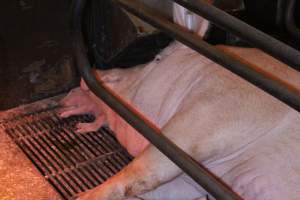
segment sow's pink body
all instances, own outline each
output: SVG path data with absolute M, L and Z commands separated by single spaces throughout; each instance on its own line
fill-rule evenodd
M 179 43 L 173 43 L 159 54 L 154 61 L 145 65 L 123 70 L 97 71 L 95 73 L 100 81 L 128 102 L 150 120 L 168 137 L 197 161 L 202 164 L 231 187 L 244 200 L 300 200 L 300 115 L 295 111 L 254 86 L 238 77 L 220 66 Z M 103 123 L 107 123 L 116 134 L 118 140 L 135 158 L 127 167 L 104 183 L 92 190 L 80 195 L 77 199 L 94 200 L 140 199 L 151 200 L 200 200 L 207 199 L 207 193 L 153 146 L 149 144 L 146 140 L 90 91 L 82 81 L 81 87 L 75 89 L 61 101 L 63 108 L 60 113 L 63 118 L 74 114 L 91 113 L 96 116 L 95 122 L 88 124 L 77 124 L 78 132 L 86 132 L 98 129 Z M 300 73 L 295 71 L 257 49 L 222 46 L 216 47 L 258 70 L 300 92 Z M 175 6 L 174 9 L 176 22 L 201 35 L 207 22 L 200 18 L 195 18 L 183 9 Z

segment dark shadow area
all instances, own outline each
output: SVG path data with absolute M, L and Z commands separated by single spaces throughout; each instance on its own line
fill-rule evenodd
M 4 110 L 15 106 L 51 96 L 66 91 L 77 84 L 78 80 L 75 75 L 76 73 L 74 69 L 71 46 L 71 40 L 69 30 L 69 13 L 70 1 L 48 0 L 43 1 L 35 0 L 14 0 L 10 1 L 2 1 L 0 9 L 0 105 L 0 110 Z
M 75 69 L 73 61 L 70 28 L 70 12 L 71 0 L 13 0 L 2 2 L 0 9 L 0 110 L 11 108 L 22 104 L 49 97 L 67 91 L 78 84 L 79 76 Z M 112 67 L 129 67 L 152 60 L 159 51 L 169 44 L 172 39 L 158 31 L 151 29 L 128 16 L 124 13 L 109 0 L 91 0 L 86 8 L 84 30 L 86 41 L 91 62 L 101 69 L 108 69 Z M 287 32 L 283 21 L 285 6 L 278 8 L 279 2 L 286 2 L 283 0 L 244 0 L 246 9 L 229 13 L 288 44 L 299 50 L 300 43 Z M 223 44 L 241 46 L 249 45 L 233 35 L 218 28 L 211 30 L 207 41 L 213 44 Z M 159 11 L 158 12 L 170 18 L 172 7 L 169 0 L 158 5 L 159 0 L 140 0 Z M 298 26 L 300 22 L 299 2 L 297 3 L 295 21 Z

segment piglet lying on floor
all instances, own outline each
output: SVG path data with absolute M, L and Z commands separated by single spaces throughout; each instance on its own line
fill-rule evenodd
M 173 43 L 158 55 L 154 61 L 146 65 L 124 70 L 99 71 L 95 72 L 99 79 L 138 109 L 161 129 L 164 134 L 196 160 L 200 162 L 225 182 L 245 200 L 300 200 L 300 115 L 292 109 L 211 61 L 179 43 Z M 81 88 L 74 89 L 61 103 L 64 107 L 61 113 L 62 118 L 75 114 L 92 113 L 96 116 L 96 121 L 91 124 L 78 124 L 78 131 L 83 132 L 98 129 L 104 121 L 109 125 L 122 145 L 136 158 L 126 168 L 103 184 L 79 197 L 80 200 L 105 199 L 109 200 L 120 199 L 162 199 L 183 200 L 206 199 L 207 193 L 189 178 L 183 174 L 181 170 L 141 136 L 130 126 L 90 91 L 82 81 Z M 257 49 L 217 46 L 222 50 L 235 55 L 240 60 L 250 63 L 255 67 L 261 70 L 265 69 L 269 75 L 278 77 L 300 91 L 300 74 Z

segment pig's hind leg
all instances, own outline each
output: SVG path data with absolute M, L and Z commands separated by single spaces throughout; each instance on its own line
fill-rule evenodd
M 97 187 L 79 196 L 78 200 L 94 200 L 98 199 L 105 200 L 120 200 L 140 196 L 156 189 L 180 176 L 182 172 L 179 168 L 157 149 L 154 146 L 150 145 L 126 167 L 117 174 L 109 179 L 105 182 Z M 202 159 L 211 157 L 211 152 L 208 150 L 210 145 L 205 138 L 205 135 L 210 138 L 212 134 L 213 136 L 214 128 L 199 132 L 203 127 L 207 126 L 208 122 L 211 122 L 211 118 L 198 120 L 198 116 L 194 119 L 195 105 L 184 107 L 163 127 L 162 131 L 165 135 L 187 153 L 193 157 L 201 155 Z M 204 116 L 201 111 L 206 113 L 208 111 L 206 110 L 197 109 L 197 115 Z M 200 126 L 193 129 L 189 128 L 191 123 Z M 200 145 L 204 151 L 199 152 L 198 150 Z M 202 139 L 198 139 L 199 135 L 201 135 Z M 197 138 L 191 141 L 191 137 Z
M 158 199 L 181 199 L 174 197 L 177 195 L 183 199 L 191 200 L 203 198 L 205 194 L 203 195 L 197 190 L 180 178 L 181 170 L 153 146 L 150 146 L 132 162 L 120 172 L 101 185 L 79 196 L 77 200 L 95 200 L 99 199 L 104 200 L 112 200 L 131 199 L 129 198 L 137 199 L 139 198 L 147 200 L 149 199 L 153 200 Z
M 117 174 L 111 178 L 101 185 L 79 196 L 77 200 L 118 200 L 125 199 L 138 196 L 139 195 L 151 191 L 161 185 L 177 177 L 180 173 L 180 169 L 166 158 L 163 154 L 158 151 L 155 147 L 151 146 L 142 153 L 137 157 L 126 167 Z M 166 173 L 166 168 L 168 170 Z
M 139 196 L 141 199 L 146 200 L 162 200 L 160 199 L 169 200 L 207 200 L 207 192 L 201 187 L 194 182 L 191 178 L 184 174 L 182 174 L 174 179 L 174 180 L 168 182 L 151 191 Z M 132 200 L 134 199 L 130 199 L 128 200 Z

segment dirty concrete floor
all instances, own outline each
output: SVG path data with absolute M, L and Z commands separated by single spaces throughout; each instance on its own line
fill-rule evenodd
M 0 129 L 0 184 L 0 200 L 58 200 L 61 198 L 59 196 L 46 181 L 40 174 L 30 161 L 25 156 L 12 140 L 2 131 Z
M 59 96 L 49 100 L 41 101 L 41 104 L 31 104 L 15 108 L 4 112 L 0 111 L 0 200 L 60 200 L 61 198 L 57 193 L 30 161 L 21 150 L 7 134 L 5 131 L 5 124 L 3 124 L 3 120 L 15 117 L 17 115 L 20 113 L 25 113 L 34 111 L 36 109 L 44 109 L 49 106 L 54 105 L 60 97 Z

